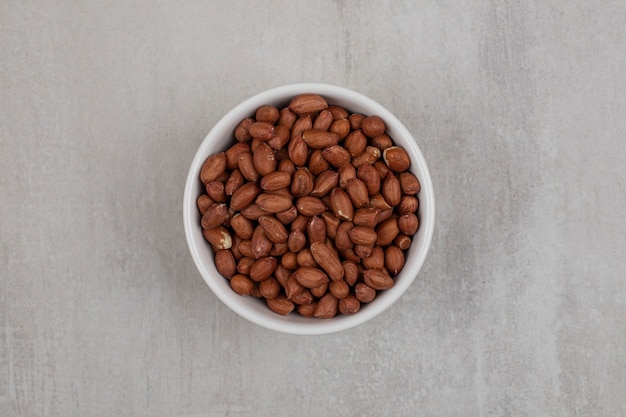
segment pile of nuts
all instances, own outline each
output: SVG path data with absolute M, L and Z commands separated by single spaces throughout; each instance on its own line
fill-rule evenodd
M 263 298 L 272 311 L 285 316 L 295 310 L 304 317 L 331 318 L 339 313 L 347 315 L 359 311 L 361 304 L 371 302 L 379 292 L 394 286 L 394 278 L 404 266 L 405 254 L 419 226 L 417 214 L 420 182 L 409 170 L 411 162 L 404 148 L 396 146 L 386 132 L 385 122 L 379 117 L 352 113 L 341 107 L 329 105 L 323 97 L 311 93 L 295 96 L 287 107 L 280 109 L 270 105 L 259 106 L 254 118 L 243 119 L 234 131 L 235 142 L 227 151 L 209 156 L 201 167 L 200 178 L 206 190 L 197 200 L 204 236 L 214 251 L 216 268 L 230 283 L 231 288 L 238 294 Z

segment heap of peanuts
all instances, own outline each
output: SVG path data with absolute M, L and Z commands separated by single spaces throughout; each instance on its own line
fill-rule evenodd
M 394 278 L 404 266 L 405 254 L 419 225 L 417 214 L 420 183 L 408 170 L 411 164 L 408 154 L 387 135 L 384 122 L 380 117 L 351 113 L 339 106 L 330 106 L 322 96 L 303 93 L 295 98 L 282 110 L 270 105 L 259 106 L 254 118 L 243 119 L 234 132 L 235 142 L 228 150 L 208 157 L 201 168 L 200 179 L 207 190 L 197 200 L 204 236 L 214 251 L 216 268 L 230 283 L 231 288 L 240 295 L 263 298 L 272 311 L 285 316 L 295 310 L 304 317 L 331 318 L 339 313 L 347 315 L 358 312 L 362 303 L 370 303 L 379 292 L 394 286 Z

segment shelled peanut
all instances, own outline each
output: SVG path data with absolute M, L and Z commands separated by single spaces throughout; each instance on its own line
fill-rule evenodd
M 241 121 L 234 131 L 234 142 L 226 151 L 209 156 L 201 167 L 200 178 L 206 190 L 197 200 L 203 233 L 213 250 L 217 269 L 237 294 L 264 299 L 271 310 L 284 316 L 295 310 L 304 317 L 331 318 L 338 314 L 355 314 L 362 304 L 371 302 L 379 292 L 394 287 L 394 277 L 403 269 L 406 251 L 419 227 L 418 217 L 420 182 L 409 170 L 411 163 L 408 154 L 387 135 L 384 121 L 379 116 L 365 116 L 328 103 L 323 97 L 313 94 L 303 94 L 293 98 L 287 107 L 280 109 L 270 105 L 259 106 L 254 116 Z

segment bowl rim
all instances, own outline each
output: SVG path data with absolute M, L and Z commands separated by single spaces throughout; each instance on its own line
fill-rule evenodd
M 430 250 L 435 224 L 435 197 L 429 168 L 415 138 L 398 118 L 378 102 L 354 90 L 332 84 L 304 82 L 287 84 L 267 89 L 253 95 L 226 112 L 211 128 L 196 150 L 186 178 L 183 200 L 183 223 L 187 245 L 197 270 L 214 294 L 233 311 L 245 319 L 262 327 L 282 333 L 297 335 L 318 335 L 334 333 L 352 328 L 371 320 L 386 310 L 402 296 L 418 275 Z M 378 115 L 407 139 L 403 147 L 410 148 L 410 155 L 415 164 L 420 167 L 420 211 L 424 210 L 429 214 L 425 220 L 420 219 L 420 229 L 425 233 L 423 243 L 417 250 L 417 257 L 410 263 L 414 275 L 398 281 L 391 289 L 384 292 L 373 302 L 360 310 L 357 314 L 325 320 L 311 320 L 305 324 L 288 320 L 284 317 L 276 314 L 270 318 L 256 314 L 217 285 L 213 276 L 200 257 L 198 243 L 193 237 L 193 228 L 198 226 L 193 218 L 197 216 L 196 196 L 192 195 L 192 190 L 196 185 L 200 168 L 208 155 L 205 151 L 212 141 L 212 137 L 219 131 L 241 120 L 238 115 L 253 113 L 260 105 L 276 103 L 281 100 L 286 103 L 297 94 L 312 93 L 324 96 L 341 96 L 351 100 L 356 100 L 372 114 Z

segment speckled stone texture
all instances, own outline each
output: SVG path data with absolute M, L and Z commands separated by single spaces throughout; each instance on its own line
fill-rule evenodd
M 0 3 L 0 407 L 1 416 L 516 416 L 626 416 L 626 3 L 617 1 L 515 1 L 307 2 L 118 1 L 98 2 L 5 0 Z M 355 89 L 387 106 L 413 132 L 430 166 L 437 198 L 437 223 L 431 251 L 419 277 L 400 301 L 373 321 L 343 333 L 319 337 L 296 337 L 271 332 L 239 318 L 215 297 L 197 273 L 186 246 L 182 224 L 182 189 L 194 152 L 212 125 L 229 109 L 252 94 L 281 84 L 306 81 L 327 82 Z

